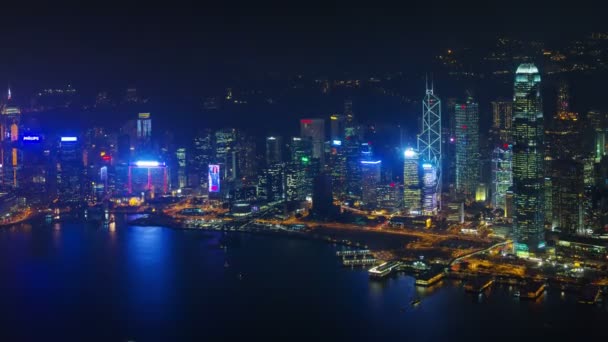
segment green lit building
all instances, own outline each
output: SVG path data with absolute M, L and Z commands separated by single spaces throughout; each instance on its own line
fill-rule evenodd
M 542 253 L 545 247 L 544 228 L 544 181 L 543 166 L 544 156 L 543 139 L 544 131 L 542 103 L 540 92 L 541 76 L 535 64 L 521 64 L 517 69 L 515 76 L 513 114 L 513 176 L 514 198 L 514 210 L 513 214 L 515 251 L 518 255 L 525 255 Z

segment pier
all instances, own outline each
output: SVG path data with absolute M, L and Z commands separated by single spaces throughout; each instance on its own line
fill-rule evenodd
M 466 292 L 476 293 L 480 293 L 491 286 L 494 282 L 494 278 L 484 277 L 479 277 L 471 279 L 464 287 Z
M 371 251 L 367 249 L 363 249 L 365 250 L 348 250 L 338 251 L 336 252 L 336 256 L 351 256 L 370 255 L 371 253 Z
M 400 266 L 401 262 L 397 261 L 389 261 L 375 267 L 373 267 L 368 271 L 371 278 L 372 277 L 377 278 L 381 278 L 386 276 L 390 274 L 393 270 Z
M 583 287 L 583 288 L 578 300 L 578 303 L 585 304 L 595 304 L 601 301 L 601 289 L 599 286 L 593 285 L 587 285 Z
M 547 285 L 543 282 L 531 282 L 521 286 L 518 291 L 519 299 L 535 299 L 542 295 Z
M 343 263 L 344 266 L 369 266 L 373 265 L 377 263 L 377 259 L 373 258 L 364 258 L 360 259 L 344 259 L 342 263 Z

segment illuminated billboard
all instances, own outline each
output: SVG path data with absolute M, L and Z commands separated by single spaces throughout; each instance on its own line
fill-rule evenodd
M 216 193 L 220 191 L 220 165 L 214 164 L 210 164 L 209 167 L 209 171 L 208 178 L 209 176 L 208 184 L 209 182 L 208 188 L 209 193 L 214 192 Z
M 22 139 L 25 142 L 39 142 L 41 140 L 40 136 L 29 135 L 27 136 L 23 136 Z
M 139 113 L 138 116 L 139 119 L 149 119 L 150 117 L 150 113 Z
M 76 142 L 78 140 L 77 137 L 67 136 L 69 137 L 61 137 L 61 142 Z

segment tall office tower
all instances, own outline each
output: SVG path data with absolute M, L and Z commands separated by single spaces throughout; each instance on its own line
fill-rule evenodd
M 340 140 L 340 141 L 344 140 L 344 134 L 346 121 L 346 117 L 345 115 L 335 114 L 330 115 L 331 134 L 330 138 L 333 142 L 333 140 Z
M 420 214 L 421 200 L 420 175 L 419 172 L 420 167 L 419 162 L 419 155 L 413 148 L 407 148 L 404 153 L 404 173 L 403 177 L 404 187 L 403 197 L 404 201 L 404 205 L 410 214 Z
M 344 199 L 347 193 L 346 180 L 347 173 L 346 164 L 345 146 L 341 140 L 333 140 L 331 146 L 329 156 L 329 162 L 330 174 L 332 178 L 333 196 L 337 199 Z
M 559 228 L 560 231 L 571 234 L 576 234 L 581 227 L 579 225 L 579 219 L 584 192 L 583 165 L 580 161 L 574 160 L 561 159 L 552 161 L 549 175 L 552 182 L 552 223 L 553 228 Z
M 320 171 L 318 159 L 312 159 L 312 140 L 309 136 L 308 138 L 292 137 L 290 143 L 291 159 L 293 163 L 295 163 L 302 172 L 303 177 L 299 196 L 305 198 L 312 195 L 314 178 Z
M 268 201 L 282 201 L 287 197 L 285 192 L 286 188 L 285 167 L 285 163 L 276 163 L 269 166 L 262 171 L 261 177 L 258 181 L 258 194 L 264 194 L 261 196 Z
M 291 201 L 302 201 L 306 199 L 306 177 L 305 169 L 301 167 L 301 162 L 291 162 L 285 163 L 285 190 L 286 200 Z
M 190 163 L 191 167 L 189 176 L 190 186 L 195 187 L 201 186 L 204 188 L 208 188 L 208 165 L 213 163 L 215 157 L 214 144 L 214 133 L 209 129 L 201 129 L 195 136 L 193 141 L 192 152 L 190 155 Z
M 1 182 L 4 187 L 13 188 L 18 187 L 18 171 L 22 165 L 20 156 L 21 152 L 18 147 L 19 141 L 19 129 L 21 113 L 19 107 L 13 105 L 10 100 L 10 89 L 9 91 L 8 104 L 2 109 L 1 114 L 0 124 L 1 142 L 0 159 L 2 166 Z
M 511 188 L 513 183 L 512 166 L 512 153 L 510 145 L 505 144 L 503 146 L 495 148 L 492 154 L 492 205 L 495 209 L 499 208 L 504 210 L 506 215 L 506 197 L 507 191 Z
M 51 198 L 50 196 L 52 192 L 47 189 L 48 183 L 50 182 L 49 169 L 52 164 L 49 156 L 44 153 L 45 148 L 42 136 L 33 134 L 22 135 L 21 149 L 23 152 L 23 167 L 21 172 L 23 181 L 18 185 L 28 199 L 28 202 L 36 204 L 45 202 Z
M 183 188 L 187 186 L 187 176 L 186 149 L 182 147 L 176 150 L 177 170 L 177 184 L 179 189 Z
M 425 96 L 422 105 L 422 130 L 418 137 L 418 149 L 423 171 L 422 184 L 422 213 L 425 215 L 433 215 L 437 213 L 441 206 L 441 178 L 442 166 L 441 115 L 441 100 L 434 94 L 433 85 L 430 89 L 427 83 Z
M 253 181 L 257 174 L 257 155 L 256 142 L 254 137 L 241 131 L 237 131 L 237 144 L 236 148 L 237 166 L 235 178 L 238 178 L 245 182 Z
M 146 197 L 153 198 L 158 194 L 164 194 L 168 193 L 169 187 L 168 168 L 165 163 L 157 161 L 145 161 L 137 161 L 129 165 L 128 172 L 128 193 L 131 194 L 138 195 L 144 193 Z
M 59 201 L 64 202 L 76 202 L 80 201 L 83 177 L 83 157 L 82 150 L 77 137 L 71 136 L 65 136 L 60 138 L 58 146 L 57 154 L 56 175 L 57 193 Z
M 493 121 L 492 126 L 493 130 L 497 131 L 499 136 L 500 143 L 504 144 L 505 143 L 510 144 L 512 139 L 512 126 L 513 102 L 509 101 L 498 100 L 492 102 Z
M 138 150 L 142 150 L 148 153 L 152 146 L 152 141 L 151 143 L 152 135 L 152 122 L 150 113 L 139 113 L 137 123 L 137 132 Z
M 479 129 L 479 105 L 469 96 L 466 103 L 455 104 L 455 117 L 456 125 L 455 129 L 456 137 L 456 190 L 467 197 L 470 198 L 474 196 L 477 187 L 480 182 Z
M 347 123 L 352 123 L 354 122 L 353 103 L 352 99 L 346 99 L 344 102 L 344 115 L 346 118 Z
M 380 184 L 381 180 L 381 172 L 382 160 L 361 160 L 362 188 L 362 200 L 365 206 L 369 208 L 375 208 L 377 204 L 378 195 L 377 188 Z
M 537 254 L 543 251 L 545 246 L 544 229 L 544 184 L 543 161 L 544 157 L 543 144 L 543 137 L 544 131 L 542 105 L 540 90 L 541 76 L 536 66 L 532 64 L 521 64 L 516 70 L 514 88 L 513 153 L 514 217 L 513 215 L 514 226 L 515 252 L 521 255 Z
M 283 141 L 281 137 L 275 136 L 270 136 L 266 138 L 266 165 L 269 166 L 273 164 L 282 162 L 282 153 Z
M 356 200 L 360 199 L 362 194 L 361 179 L 361 165 L 360 161 L 362 160 L 361 150 L 361 146 L 357 135 L 347 135 L 343 144 L 343 147 L 345 156 L 346 174 L 345 178 L 346 184 L 346 191 L 347 197 Z M 347 130 L 347 134 L 356 134 L 356 130 Z
M 215 163 L 219 164 L 222 173 L 220 176 L 222 180 L 227 179 L 234 179 L 236 176 L 236 148 L 237 134 L 235 129 L 222 129 L 215 132 Z
M 325 123 L 323 119 L 301 119 L 300 122 L 300 136 L 303 138 L 310 137 L 312 140 L 312 145 L 313 147 L 312 152 L 312 157 L 319 159 L 322 165 L 324 162 L 324 153 L 325 131 Z

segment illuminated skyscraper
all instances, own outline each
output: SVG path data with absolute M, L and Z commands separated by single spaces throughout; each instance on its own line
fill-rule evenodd
M 213 148 L 213 143 L 214 137 L 213 132 L 209 129 L 202 129 L 194 136 L 192 151 L 189 156 L 191 165 L 189 178 L 190 186 L 194 187 L 201 186 L 204 188 L 208 188 L 208 165 L 213 163 L 215 152 Z
M 166 194 L 169 189 L 168 171 L 165 163 L 154 161 L 138 161 L 131 164 L 128 169 L 128 193 L 138 195 L 141 193 L 146 193 L 151 198 L 158 194 Z
M 493 117 L 492 128 L 498 132 L 499 138 L 499 142 L 503 144 L 506 143 L 508 144 L 511 143 L 512 137 L 512 126 L 513 102 L 509 101 L 498 100 L 492 102 L 492 107 Z
M 381 160 L 361 160 L 362 188 L 362 200 L 364 204 L 369 208 L 375 208 L 377 204 L 377 188 L 380 184 L 381 178 L 381 168 L 382 164 Z
M 78 137 L 68 136 L 60 137 L 57 154 L 56 173 L 56 179 L 58 199 L 62 202 L 78 202 L 80 199 L 83 177 L 83 156 Z
M 150 113 L 139 113 L 137 123 L 137 138 L 139 145 L 139 150 L 147 150 L 151 148 L 152 126 Z
M 178 167 L 177 173 L 178 177 L 177 178 L 178 184 L 177 184 L 180 189 L 186 187 L 187 183 L 186 162 L 186 149 L 184 148 L 178 148 L 176 151 L 177 169 Z
M 440 208 L 442 159 L 441 122 L 441 102 L 439 98 L 434 95 L 433 86 L 430 89 L 427 82 L 426 93 L 422 105 L 423 118 L 422 123 L 422 131 L 418 136 L 418 149 L 423 171 L 422 184 L 422 213 L 425 215 L 435 215 Z
M 507 205 L 506 200 L 507 191 L 511 188 L 513 183 L 512 166 L 512 153 L 510 145 L 503 145 L 505 146 L 495 148 L 492 155 L 492 207 L 497 208 L 504 209 L 506 214 Z
M 301 138 L 310 137 L 312 140 L 312 157 L 318 159 L 323 165 L 324 159 L 324 153 L 325 131 L 325 121 L 322 119 L 301 119 L 300 122 L 300 134 Z
M 513 151 L 514 214 L 513 218 L 514 224 L 515 251 L 521 255 L 542 252 L 545 246 L 544 231 L 544 185 L 543 162 L 544 158 L 543 143 L 544 128 L 543 121 L 542 103 L 540 91 L 541 76 L 536 66 L 532 64 L 521 64 L 516 70 L 514 89 Z
M 290 142 L 291 160 L 296 165 L 291 165 L 298 168 L 298 174 L 301 182 L 298 185 L 298 197 L 305 200 L 307 196 L 312 196 L 313 188 L 313 179 L 320 171 L 318 159 L 312 159 L 312 139 L 308 137 L 309 138 L 292 137 Z
M 222 180 L 229 178 L 234 179 L 236 175 L 237 160 L 236 159 L 236 146 L 237 134 L 235 129 L 223 129 L 215 132 L 215 162 L 220 165 L 221 175 Z
M 329 156 L 329 164 L 332 181 L 333 193 L 334 198 L 343 199 L 347 193 L 346 180 L 347 174 L 346 163 L 345 144 L 340 140 L 332 140 Z
M 455 104 L 456 162 L 456 190 L 460 193 L 470 198 L 474 196 L 476 189 L 480 182 L 479 137 L 479 109 L 478 104 L 469 97 L 465 103 Z
M 420 166 L 418 153 L 412 148 L 407 148 L 404 153 L 404 173 L 403 177 L 404 183 L 404 194 L 403 192 L 404 205 L 409 211 L 410 214 L 420 214 L 421 196 L 420 181 L 419 170 Z

